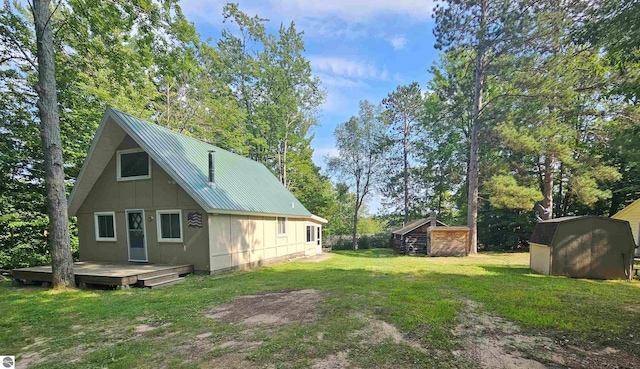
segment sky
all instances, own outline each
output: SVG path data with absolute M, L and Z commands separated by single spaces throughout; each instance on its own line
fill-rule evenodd
M 320 111 L 319 126 L 314 128 L 312 146 L 314 150 L 313 161 L 322 168 L 326 167 L 324 156 L 336 154 L 333 135 L 336 125 L 357 114 L 359 101 L 366 99 L 376 104 L 397 87 L 417 80 L 423 88 L 430 77 L 428 70 L 439 54 L 434 45 L 432 10 L 435 1 L 426 0 L 237 0 L 240 10 L 251 16 L 256 15 L 269 19 L 266 29 L 275 33 L 282 22 L 288 25 L 292 20 L 299 31 L 303 31 L 307 57 L 310 61 L 313 73 L 320 78 L 327 93 L 326 100 Z M 181 6 L 187 18 L 195 24 L 198 31 L 204 38 L 218 39 L 223 28 L 228 26 L 223 23 L 222 8 L 227 1 L 211 0 L 181 0 Z M 372 198 L 368 203 L 371 214 L 380 210 L 380 198 Z

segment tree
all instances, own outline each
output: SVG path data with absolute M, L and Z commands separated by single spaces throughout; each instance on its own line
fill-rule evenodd
M 549 1 L 554 7 L 538 12 L 537 21 L 539 31 L 535 32 L 537 49 L 546 51 L 521 59 L 520 70 L 513 73 L 510 83 L 505 83 L 503 88 L 517 92 L 518 97 L 512 100 L 503 115 L 505 120 L 496 128 L 504 144 L 508 145 L 511 151 L 524 154 L 533 163 L 528 170 L 538 174 L 544 212 L 541 217 L 544 221 L 553 217 L 554 211 L 559 216 L 566 215 L 569 201 L 592 206 L 597 200 L 611 196 L 610 191 L 603 191 L 598 188 L 599 183 L 619 180 L 619 175 L 614 167 L 601 164 L 598 142 L 607 136 L 602 128 L 611 108 L 611 104 L 603 105 L 604 101 L 597 92 L 605 87 L 609 80 L 598 52 L 572 44 L 569 33 L 573 20 L 568 10 L 560 10 L 560 1 Z M 557 181 L 558 193 L 553 193 Z M 558 201 L 554 207 L 554 196 Z
M 45 182 L 47 193 L 48 212 L 50 221 L 48 240 L 52 264 L 52 280 L 54 288 L 75 287 L 75 279 L 73 271 L 73 261 L 70 249 L 69 226 L 64 170 L 64 162 L 62 154 L 62 143 L 60 133 L 60 121 L 58 107 L 55 66 L 55 49 L 53 37 L 51 5 L 49 0 L 34 0 L 32 7 L 36 38 L 38 78 L 35 87 L 38 97 L 37 107 L 39 112 L 40 122 L 40 131 L 44 156 Z
M 352 228 L 352 238 L 354 251 L 358 249 L 357 240 L 358 218 L 361 208 L 370 194 L 379 181 L 379 176 L 384 157 L 380 146 L 382 138 L 381 134 L 384 130 L 384 124 L 380 116 L 379 108 L 365 100 L 360 102 L 360 111 L 357 117 L 352 117 L 347 121 L 338 125 L 334 133 L 339 156 L 328 158 L 327 163 L 329 171 L 335 174 L 338 179 L 344 181 L 351 189 L 355 196 L 352 212 L 353 223 Z
M 484 98 L 487 92 L 485 85 L 490 73 L 495 74 L 500 72 L 496 66 L 502 55 L 509 54 L 513 55 L 519 52 L 519 48 L 525 41 L 523 34 L 527 32 L 527 27 L 530 21 L 531 5 L 528 0 L 496 0 L 448 0 L 446 6 L 437 6 L 435 11 L 436 25 L 434 29 L 437 48 L 446 48 L 472 54 L 474 59 L 473 113 L 471 118 L 470 141 L 470 152 L 467 172 L 468 192 L 467 218 L 470 229 L 470 253 L 477 253 L 477 220 L 478 216 L 480 133 L 487 128 L 484 116 L 488 103 Z
M 616 70 L 622 78 L 610 87 L 609 93 L 624 95 L 627 99 L 636 100 L 640 94 L 640 0 L 593 0 L 584 7 L 576 9 L 574 16 L 577 20 L 572 27 L 574 40 L 580 44 L 587 44 L 604 49 L 607 62 Z
M 404 224 L 408 223 L 410 214 L 409 212 L 410 202 L 410 163 L 414 160 L 416 143 L 419 139 L 418 130 L 424 118 L 425 108 L 420 88 L 417 82 L 414 82 L 407 86 L 399 86 L 382 101 L 385 110 L 384 112 L 385 118 L 389 126 L 390 136 L 393 146 L 390 152 L 391 162 L 388 168 L 390 171 L 389 179 L 394 183 L 397 177 L 393 175 L 394 169 L 398 168 L 397 161 L 401 162 L 402 171 L 401 182 L 404 220 Z M 395 187 L 393 183 L 389 183 L 386 187 L 391 188 Z M 396 200 L 394 195 L 391 200 Z

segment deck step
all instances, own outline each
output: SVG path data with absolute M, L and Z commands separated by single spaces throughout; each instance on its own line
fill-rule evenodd
M 158 288 L 167 286 L 182 282 L 186 279 L 183 277 L 177 277 L 174 279 L 166 280 L 164 281 L 145 285 L 145 287 L 152 288 Z
M 144 287 L 148 287 L 148 286 L 157 284 L 162 282 L 169 281 L 176 279 L 180 276 L 176 273 L 166 273 L 162 274 L 149 276 L 138 277 L 139 285 Z

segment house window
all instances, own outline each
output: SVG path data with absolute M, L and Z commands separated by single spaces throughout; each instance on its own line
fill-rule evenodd
M 148 154 L 141 149 L 131 149 L 129 150 L 122 150 L 117 152 L 117 180 L 122 181 L 131 180 L 146 179 L 150 178 L 150 162 Z
M 280 236 L 286 236 L 287 234 L 287 218 L 285 217 L 278 217 L 277 220 L 277 235 Z
M 158 240 L 160 242 L 183 242 L 182 231 L 182 227 L 181 210 L 165 210 L 163 211 L 157 211 Z
M 95 227 L 95 231 L 96 241 L 116 241 L 115 214 L 114 212 L 95 212 L 94 215 Z
M 315 226 L 309 225 L 307 225 L 306 228 L 306 242 L 309 243 L 315 242 L 316 238 L 315 237 L 316 235 L 315 230 Z

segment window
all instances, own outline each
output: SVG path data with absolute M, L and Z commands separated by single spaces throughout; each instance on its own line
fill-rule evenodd
M 141 149 L 131 149 L 129 150 L 122 150 L 117 152 L 117 180 L 121 181 L 130 180 L 146 179 L 150 178 L 150 162 L 148 154 Z
M 182 242 L 183 240 L 182 233 L 181 210 L 165 210 L 163 211 L 157 211 L 158 239 L 159 242 Z
M 309 225 L 307 225 L 306 228 L 306 242 L 309 243 L 315 242 L 316 238 L 315 239 L 316 234 L 315 230 L 315 226 Z
M 95 227 L 95 231 L 96 241 L 116 241 L 115 214 L 114 212 L 95 212 L 94 215 Z
M 277 220 L 277 235 L 280 236 L 286 236 L 287 234 L 287 218 L 285 217 L 278 217 Z

